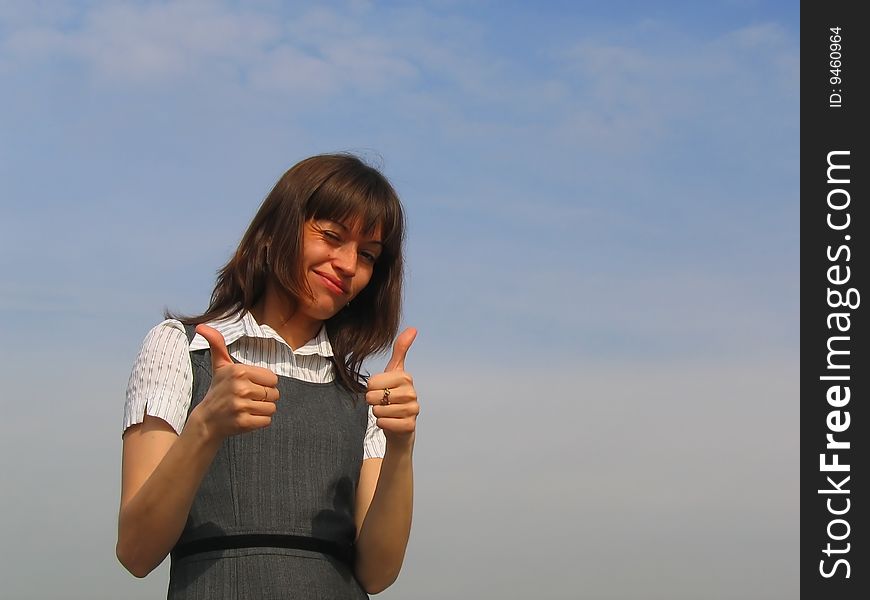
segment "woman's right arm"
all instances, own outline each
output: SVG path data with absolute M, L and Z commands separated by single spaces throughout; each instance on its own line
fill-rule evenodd
M 135 576 L 144 577 L 163 561 L 180 536 L 198 488 L 222 442 L 228 436 L 268 426 L 275 411 L 277 375 L 266 369 L 232 363 L 220 332 L 201 325 L 196 330 L 207 339 L 211 348 L 213 378 L 205 398 L 193 409 L 180 435 L 162 418 L 145 415 L 142 422 L 128 428 L 124 434 L 122 466 L 122 485 L 118 537 L 116 552 L 121 563 Z
M 206 428 L 197 423 L 193 414 L 180 435 L 163 419 L 146 415 L 142 423 L 128 428 L 124 435 L 122 466 L 122 486 L 116 554 L 121 563 L 135 576 L 144 577 L 160 564 L 175 544 L 181 534 L 197 490 L 222 441 L 208 434 Z

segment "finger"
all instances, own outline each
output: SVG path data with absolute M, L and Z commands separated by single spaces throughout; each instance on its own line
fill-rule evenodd
M 266 368 L 249 365 L 245 365 L 244 372 L 245 376 L 253 383 L 270 388 L 275 388 L 278 383 L 278 377 L 274 372 Z
M 205 338 L 209 345 L 213 371 L 225 366 L 234 364 L 227 349 L 225 341 L 221 333 L 214 329 L 204 324 L 200 324 L 196 326 L 196 333 Z
M 405 371 L 390 371 L 382 373 L 378 373 L 370 376 L 367 382 L 367 389 L 370 391 L 383 390 L 387 388 L 392 389 L 408 385 L 413 385 L 413 379 L 410 374 Z
M 416 402 L 410 402 L 399 404 L 392 404 L 385 406 L 373 406 L 372 411 L 375 417 L 380 418 L 399 418 L 416 417 L 419 413 L 419 404 Z
M 245 393 L 244 397 L 254 401 L 275 403 L 278 399 L 281 393 L 276 388 L 254 383 L 252 382 L 249 387 L 249 391 Z
M 404 370 L 404 363 L 407 353 L 417 334 L 416 328 L 406 328 L 396 339 L 393 348 L 393 352 L 385 370 L 387 371 L 400 370 Z
M 373 406 L 384 405 L 389 405 L 383 401 L 388 400 L 389 404 L 398 404 L 410 402 L 417 400 L 416 392 L 413 387 L 407 386 L 397 387 L 371 388 L 366 392 L 365 397 L 366 403 Z M 385 389 L 390 389 L 390 393 L 386 393 Z
M 271 416 L 247 415 L 239 424 L 242 431 L 252 431 L 266 427 L 270 425 L 272 421 Z
M 259 416 L 273 416 L 277 410 L 277 405 L 273 402 L 251 401 L 245 405 L 245 411 L 248 415 Z
M 402 418 L 398 419 L 394 418 L 377 418 L 376 422 L 377 426 L 385 432 L 390 432 L 398 434 L 411 434 L 415 431 L 416 425 L 416 419 L 408 418 Z

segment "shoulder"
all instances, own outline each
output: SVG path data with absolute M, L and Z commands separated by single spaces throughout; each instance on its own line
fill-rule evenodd
M 189 352 L 189 345 L 183 323 L 174 319 L 167 319 L 151 328 L 146 335 L 141 345 L 133 368 L 159 363 L 174 362 Z
M 148 331 L 142 344 L 143 348 L 163 344 L 174 343 L 180 340 L 186 341 L 186 331 L 184 326 L 179 320 L 173 319 L 166 319 L 153 327 Z

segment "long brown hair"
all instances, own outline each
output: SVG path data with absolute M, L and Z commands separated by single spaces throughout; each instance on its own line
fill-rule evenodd
M 281 177 L 263 202 L 231 259 L 219 272 L 207 312 L 194 317 L 174 316 L 186 324 L 199 324 L 251 310 L 264 295 L 267 283 L 271 278 L 280 295 L 296 306 L 302 296 L 310 296 L 301 267 L 303 226 L 310 218 L 359 223 L 364 234 L 368 235 L 381 228 L 382 251 L 377 260 L 369 283 L 348 305 L 325 322 L 333 349 L 338 380 L 350 391 L 363 391 L 362 363 L 368 356 L 388 348 L 397 333 L 402 299 L 404 216 L 399 198 L 389 181 L 377 170 L 350 154 L 325 154 L 311 157 L 296 164 Z

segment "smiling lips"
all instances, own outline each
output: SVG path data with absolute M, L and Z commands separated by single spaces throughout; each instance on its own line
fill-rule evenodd
M 323 280 L 325 287 L 337 295 L 345 295 L 349 292 L 339 279 L 332 277 L 321 272 L 315 271 L 316 274 Z

